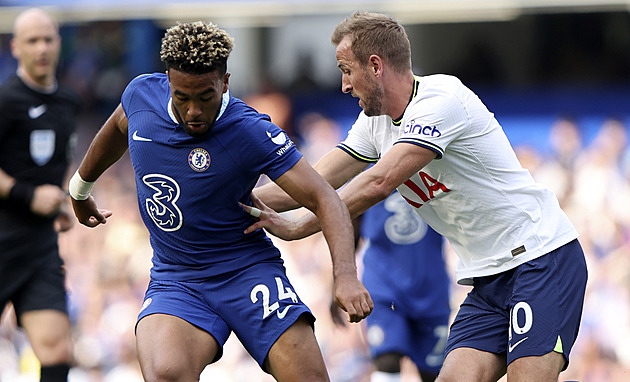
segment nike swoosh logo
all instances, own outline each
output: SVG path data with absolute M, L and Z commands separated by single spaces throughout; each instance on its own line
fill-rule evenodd
M 274 143 L 277 145 L 284 145 L 287 140 L 286 134 L 282 132 L 280 132 L 277 136 L 273 137 L 271 135 L 268 131 L 266 132 L 268 136 L 272 141 Z
M 35 106 L 31 106 L 28 110 L 28 114 L 31 119 L 37 119 L 47 111 L 47 104 L 43 104 L 36 107 Z
M 517 346 L 524 341 L 528 339 L 528 337 L 526 337 L 513 344 L 508 346 L 508 352 L 511 353 L 516 347 Z
M 138 141 L 151 141 L 153 140 L 148 138 L 142 137 L 137 135 L 137 131 L 134 131 L 132 138 L 133 140 Z
M 152 298 L 147 298 L 149 299 L 145 300 L 140 311 L 141 312 L 147 308 L 151 303 L 152 302 Z
M 276 312 L 279 319 L 283 319 L 286 315 L 289 308 L 291 308 L 292 305 L 290 305 L 286 307 L 281 311 L 278 311 Z

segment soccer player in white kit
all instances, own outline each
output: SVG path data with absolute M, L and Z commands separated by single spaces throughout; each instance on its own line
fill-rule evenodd
M 496 381 L 506 373 L 510 381 L 557 381 L 560 372 L 568 366 L 569 354 L 579 328 L 587 276 L 586 264 L 576 230 L 560 207 L 556 197 L 549 189 L 537 183 L 520 164 L 499 123 L 476 95 L 455 77 L 445 75 L 413 76 L 410 46 L 404 27 L 386 15 L 358 12 L 339 23 L 332 35 L 338 66 L 342 73 L 342 91 L 357 97 L 363 109 L 346 139 L 317 163 L 314 168 L 336 189 L 352 179 L 339 193 L 354 218 L 387 197 L 395 188 L 429 225 L 448 239 L 460 259 L 456 274 L 458 283 L 473 286 L 451 328 L 439 381 Z M 270 185 L 255 191 L 254 203 L 262 212 L 260 220 L 246 231 L 264 227 L 276 235 L 289 240 L 307 236 L 319 229 L 316 217 L 308 215 L 298 221 L 285 220 L 273 212 L 297 207 L 282 192 Z

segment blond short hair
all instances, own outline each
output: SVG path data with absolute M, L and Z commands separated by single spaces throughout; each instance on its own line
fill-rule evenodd
M 228 33 L 209 22 L 197 21 L 189 23 L 180 23 L 167 29 L 162 41 L 160 53 L 160 60 L 166 64 L 168 70 L 172 68 L 179 71 L 192 74 L 203 74 L 219 70 L 221 74 L 225 74 L 227 70 L 227 61 L 233 47 L 233 38 Z
M 373 13 L 358 11 L 345 19 L 337 25 L 331 37 L 331 41 L 336 47 L 348 35 L 351 43 L 350 48 L 360 63 L 365 66 L 370 56 L 374 54 L 382 58 L 398 72 L 403 73 L 411 70 L 411 51 L 410 42 L 404 27 L 399 22 L 384 14 Z

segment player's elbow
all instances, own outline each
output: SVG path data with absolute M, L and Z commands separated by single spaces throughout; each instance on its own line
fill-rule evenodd
M 376 178 L 372 180 L 369 189 L 369 197 L 375 204 L 385 199 L 395 190 L 397 186 L 388 181 L 388 179 L 384 178 Z

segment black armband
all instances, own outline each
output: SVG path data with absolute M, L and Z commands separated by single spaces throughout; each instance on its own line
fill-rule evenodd
M 31 203 L 34 195 L 35 187 L 29 184 L 17 180 L 13 187 L 12 187 L 8 196 L 8 201 L 13 202 L 20 205 L 30 209 Z

